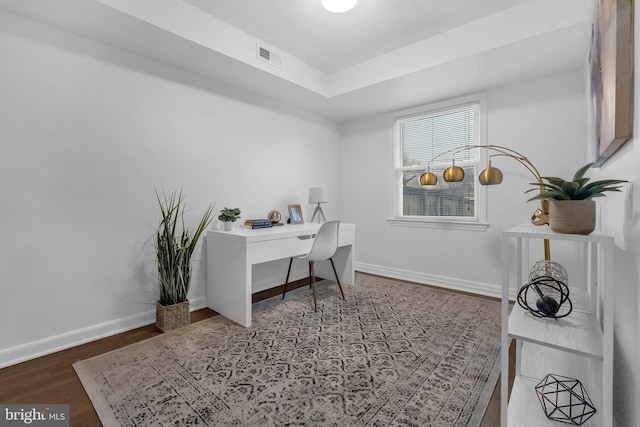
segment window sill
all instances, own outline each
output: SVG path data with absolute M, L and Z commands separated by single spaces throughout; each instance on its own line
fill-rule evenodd
M 450 220 L 438 220 L 414 218 L 408 218 L 397 217 L 393 218 L 388 218 L 387 221 L 391 226 L 427 228 L 474 231 L 484 232 L 489 227 L 489 223 L 479 222 L 470 222 Z

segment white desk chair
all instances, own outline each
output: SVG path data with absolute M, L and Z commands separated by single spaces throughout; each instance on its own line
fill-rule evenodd
M 342 287 L 333 262 L 332 258 L 336 251 L 338 246 L 338 242 L 339 220 L 325 222 L 321 225 L 315 237 L 311 248 L 308 254 L 291 257 L 287 274 L 282 298 L 284 299 L 286 292 L 292 263 L 294 258 L 304 260 L 308 260 L 309 264 L 310 287 L 312 288 L 314 300 L 314 311 L 317 311 L 317 305 L 315 287 L 314 261 L 330 261 L 343 299 L 345 299 Z

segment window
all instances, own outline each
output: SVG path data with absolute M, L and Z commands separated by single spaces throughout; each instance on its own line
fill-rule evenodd
M 424 107 L 407 112 L 403 112 L 394 117 L 394 142 L 396 153 L 397 206 L 395 218 L 397 225 L 454 224 L 475 224 L 486 228 L 485 190 L 478 185 L 476 177 L 486 159 L 485 150 L 470 147 L 477 145 L 484 145 L 484 96 L 478 95 L 471 97 Z M 447 182 L 442 178 L 444 170 L 453 164 L 464 169 L 465 176 L 463 182 Z M 419 177 L 428 169 L 439 178 L 435 186 L 421 186 Z

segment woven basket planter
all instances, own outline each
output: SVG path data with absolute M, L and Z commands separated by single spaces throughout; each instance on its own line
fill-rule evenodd
M 588 235 L 595 229 L 596 217 L 595 201 L 591 200 L 549 200 L 549 226 L 554 232 L 564 234 L 571 234 Z
M 190 324 L 190 318 L 189 301 L 185 301 L 185 302 L 177 304 L 166 306 L 161 305 L 158 301 L 156 304 L 156 326 L 163 332 L 167 332 Z

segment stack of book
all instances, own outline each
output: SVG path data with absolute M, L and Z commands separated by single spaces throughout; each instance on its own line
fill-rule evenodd
M 272 226 L 271 222 L 267 219 L 249 219 L 245 221 L 245 225 L 249 226 L 253 229 L 264 228 L 269 228 Z

